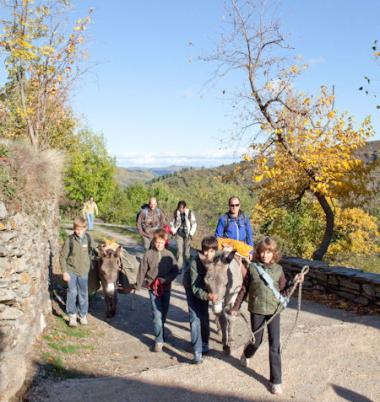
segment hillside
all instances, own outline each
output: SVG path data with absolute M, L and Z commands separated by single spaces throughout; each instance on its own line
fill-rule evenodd
M 116 178 L 117 182 L 122 186 L 127 186 L 138 183 L 145 183 L 153 179 L 158 176 L 157 174 L 148 169 L 129 169 L 121 167 L 117 167 Z
M 145 183 L 151 181 L 151 180 L 160 176 L 169 175 L 184 169 L 184 166 L 169 166 L 167 167 L 147 168 L 133 167 L 129 168 L 121 167 L 117 167 L 116 178 L 117 182 L 123 187 L 138 183 Z

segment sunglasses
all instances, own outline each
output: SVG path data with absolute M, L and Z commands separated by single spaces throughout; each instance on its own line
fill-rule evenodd
M 239 204 L 231 204 L 228 206 L 233 207 L 238 207 L 241 205 Z

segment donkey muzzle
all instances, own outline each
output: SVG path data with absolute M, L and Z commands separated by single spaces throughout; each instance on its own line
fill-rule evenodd
M 212 304 L 212 310 L 214 314 L 221 314 L 223 310 L 223 303 L 222 301 L 218 301 L 218 302 Z

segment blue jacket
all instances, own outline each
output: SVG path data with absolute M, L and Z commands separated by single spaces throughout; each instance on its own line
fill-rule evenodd
M 253 235 L 249 217 L 245 215 L 245 223 L 244 220 L 244 215 L 240 214 L 236 219 L 229 215 L 229 221 L 228 226 L 225 231 L 225 227 L 227 223 L 227 214 L 224 214 L 219 218 L 215 233 L 215 238 L 222 237 L 226 237 L 232 239 L 243 241 L 253 247 Z

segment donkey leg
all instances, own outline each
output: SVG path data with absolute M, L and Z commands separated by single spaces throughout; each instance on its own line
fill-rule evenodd
M 220 319 L 220 314 L 215 314 L 214 312 L 215 318 L 215 322 L 218 335 L 220 335 L 222 330 L 221 328 Z
M 221 326 L 222 337 L 223 351 L 227 354 L 231 353 L 230 352 L 230 348 L 228 336 L 228 321 L 226 317 L 224 312 L 222 312 L 219 317 L 220 326 Z
M 111 313 L 112 317 L 115 316 L 116 312 L 117 300 L 117 292 L 116 289 L 112 297 L 112 306 Z

